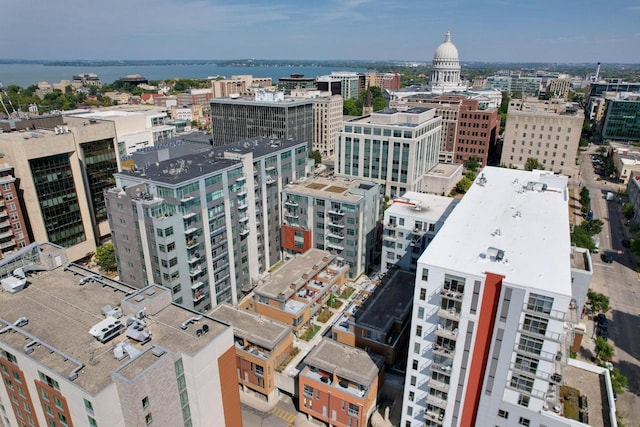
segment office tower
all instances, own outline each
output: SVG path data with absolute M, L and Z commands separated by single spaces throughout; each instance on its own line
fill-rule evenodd
M 270 137 L 308 142 L 310 149 L 313 136 L 313 100 L 285 98 L 282 93 L 276 93 L 257 91 L 254 98 L 248 97 L 214 98 L 210 100 L 211 109 L 212 131 L 215 146 L 220 146 L 249 138 L 264 137 Z
M 6 426 L 93 426 L 120 425 L 207 426 L 214 418 L 217 426 L 242 426 L 242 418 L 237 379 L 233 329 L 229 326 L 171 303 L 171 290 L 154 285 L 139 290 L 74 264 L 66 265 L 30 276 L 28 287 L 16 293 L 1 292 L 0 299 L 3 308 L 0 323 L 0 375 L 4 381 L 0 389 L 0 423 Z
M 380 185 L 382 196 L 396 197 L 408 191 L 422 191 L 422 176 L 438 163 L 442 126 L 442 118 L 437 116 L 435 109 L 419 108 L 411 108 L 406 111 L 386 110 L 372 113 L 371 115 L 350 120 L 344 123 L 344 128 L 339 137 L 339 145 L 336 161 L 336 174 L 372 181 Z
M 379 217 L 380 195 L 379 186 L 373 182 L 336 177 L 331 179 L 318 177 L 295 182 L 283 188 L 282 194 L 283 204 L 282 247 L 285 253 L 293 255 L 313 248 L 330 251 L 339 255 L 350 267 L 348 276 L 354 278 L 370 270 L 373 260 L 376 237 L 377 222 Z
M 207 146 L 198 147 L 193 153 L 168 158 L 164 150 L 134 155 L 135 167 L 115 175 L 116 186 L 105 193 L 120 277 L 137 288 L 155 282 L 172 289 L 174 301 L 199 311 L 206 311 L 223 301 L 235 304 L 241 299 L 243 291 L 250 289 L 259 275 L 280 260 L 280 192 L 284 185 L 306 175 L 307 160 L 307 143 L 287 140 L 255 139 L 212 149 Z
M 559 404 L 559 385 L 563 383 L 569 350 L 578 316 L 584 304 L 592 272 L 589 251 L 571 246 L 569 231 L 567 178 L 542 171 L 529 172 L 510 169 L 487 167 L 451 214 L 418 261 L 401 426 L 446 426 L 525 425 L 570 426 L 572 421 L 557 416 L 554 410 Z
M 508 109 L 500 164 L 512 167 L 523 168 L 529 158 L 537 159 L 544 169 L 572 177 L 578 175 L 578 168 L 575 161 L 584 119 L 584 112 L 578 104 L 561 101 L 544 101 L 533 99 L 522 100 L 512 99 Z
M 5 131 L 0 134 L 0 150 L 4 155 L 4 161 L 13 168 L 23 193 L 24 209 L 28 217 L 28 226 L 34 241 L 55 243 L 66 248 L 69 260 L 77 260 L 92 254 L 101 238 L 110 233 L 102 190 L 113 185 L 113 173 L 117 172 L 116 146 L 116 132 L 113 122 L 57 116 L 41 116 L 15 121 L 5 121 L 0 125 Z

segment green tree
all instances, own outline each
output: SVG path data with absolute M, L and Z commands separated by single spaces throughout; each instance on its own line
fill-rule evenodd
M 592 309 L 596 313 L 605 312 L 609 310 L 609 297 L 601 293 L 598 293 L 589 289 L 587 293 L 587 297 Z
M 308 156 L 309 158 L 314 160 L 314 164 L 316 165 L 321 163 L 322 159 L 320 151 L 316 150 L 314 151 L 312 151 Z
M 473 157 L 469 159 L 466 165 L 467 170 L 472 172 L 476 172 L 479 166 L 479 164 L 478 160 L 474 157 Z
M 580 247 L 591 250 L 595 249 L 595 245 L 592 236 L 588 233 L 583 228 L 579 226 L 575 226 L 571 235 L 571 242 L 577 246 Z
M 613 346 L 606 341 L 601 337 L 597 337 L 594 342 L 595 342 L 595 347 L 596 357 L 602 360 L 609 360 L 614 357 L 615 352 Z
M 460 194 L 464 194 L 468 191 L 472 184 L 472 182 L 469 178 L 465 176 L 457 183 L 455 187 L 455 191 Z
M 622 212 L 624 216 L 627 220 L 629 220 L 633 218 L 635 214 L 635 211 L 632 204 L 627 202 L 623 205 Z
M 112 243 L 108 242 L 101 246 L 96 249 L 95 260 L 96 264 L 103 269 L 107 271 L 115 271 L 117 267 L 116 259 L 115 254 L 115 250 Z
M 616 394 L 620 395 L 624 393 L 625 389 L 627 386 L 627 378 L 617 369 L 612 369 L 610 372 L 611 381 L 613 390 Z
M 589 212 L 590 208 L 590 193 L 587 187 L 585 186 L 586 187 L 582 187 L 580 194 L 581 211 L 585 214 Z
M 359 108 L 355 99 L 345 99 L 343 103 L 343 114 L 347 116 L 360 116 L 362 111 L 361 108 Z
M 544 170 L 544 166 L 538 161 L 538 159 L 530 157 L 529 159 L 528 157 L 525 163 L 525 170 L 529 171 L 536 170 Z
M 602 231 L 604 224 L 601 220 L 597 219 L 592 219 L 594 220 L 587 220 L 583 221 L 580 225 L 586 232 L 592 236 L 599 234 Z

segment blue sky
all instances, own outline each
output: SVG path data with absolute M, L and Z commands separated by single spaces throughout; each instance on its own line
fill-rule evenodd
M 606 62 L 640 63 L 640 1 L 612 0 L 606 2 L 563 0 L 490 0 L 486 1 L 452 0 L 240 0 L 112 0 L 100 2 L 83 0 L 0 0 L 2 30 L 0 40 L 0 57 L 27 59 L 215 59 L 255 58 L 264 59 L 351 59 L 431 61 L 434 52 L 449 27 L 462 61 L 545 62 Z

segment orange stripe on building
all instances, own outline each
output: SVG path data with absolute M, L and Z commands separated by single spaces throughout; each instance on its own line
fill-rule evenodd
M 218 368 L 220 376 L 220 382 L 224 416 L 224 426 L 242 426 L 242 419 L 241 406 L 238 388 L 238 381 L 237 377 L 235 348 L 233 346 L 218 358 Z
M 476 425 L 477 414 L 484 377 L 489 357 L 489 352 L 493 335 L 495 318 L 496 318 L 502 282 L 504 276 L 491 273 L 486 273 L 483 295 L 481 304 L 479 308 L 479 315 L 474 346 L 471 360 L 469 368 L 466 391 L 463 401 L 463 408 L 460 426 L 465 426 L 472 427 Z

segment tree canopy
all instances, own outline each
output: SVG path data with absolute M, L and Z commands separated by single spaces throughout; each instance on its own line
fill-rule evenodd
M 117 265 L 115 254 L 115 250 L 112 243 L 108 242 L 100 246 L 96 249 L 95 260 L 96 264 L 103 269 L 109 271 L 116 271 Z
M 536 170 L 544 170 L 544 166 L 539 162 L 537 158 L 528 157 L 525 163 L 525 170 L 529 171 Z
M 592 309 L 595 313 L 604 312 L 608 311 L 610 306 L 609 305 L 609 297 L 601 293 L 598 293 L 590 289 L 587 293 L 588 300 L 591 305 Z
M 316 165 L 320 163 L 321 163 L 322 159 L 320 151 L 316 150 L 309 153 L 308 157 L 314 160 L 314 164 Z

